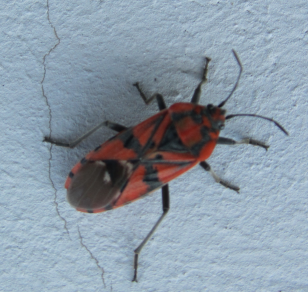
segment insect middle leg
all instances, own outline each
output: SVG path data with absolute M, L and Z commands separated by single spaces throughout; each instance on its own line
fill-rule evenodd
M 138 82 L 137 82 L 133 84 L 137 89 L 141 97 L 147 106 L 150 103 L 156 98 L 159 109 L 159 110 L 163 110 L 167 108 L 163 97 L 162 95 L 157 93 L 153 94 L 150 98 L 147 98 L 146 96 L 140 88 Z
M 231 184 L 228 182 L 222 179 L 212 170 L 210 165 L 205 161 L 203 161 L 198 164 L 203 168 L 203 169 L 209 172 L 217 183 L 219 183 L 225 187 L 235 191 L 238 192 L 239 192 L 240 188 Z
M 111 122 L 107 120 L 98 125 L 88 132 L 79 138 L 74 141 L 70 143 L 66 143 L 54 140 L 49 137 L 45 137 L 43 141 L 44 142 L 48 142 L 55 145 L 64 147 L 73 148 L 75 147 L 81 142 L 88 137 L 97 130 L 103 126 L 105 126 L 109 128 L 118 132 L 124 131 L 128 128 L 124 126 L 116 123 Z
M 162 206 L 163 212 L 162 214 L 154 226 L 142 242 L 134 251 L 135 254 L 134 259 L 134 276 L 132 281 L 138 282 L 137 281 L 137 276 L 138 262 L 138 258 L 141 251 L 144 246 L 150 238 L 157 228 L 166 215 L 169 210 L 170 204 L 169 194 L 169 190 L 168 185 L 166 185 L 162 187 Z

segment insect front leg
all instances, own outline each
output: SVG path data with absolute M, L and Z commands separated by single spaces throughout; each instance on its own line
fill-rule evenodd
M 135 254 L 134 259 L 134 276 L 132 281 L 138 282 L 137 281 L 137 276 L 138 262 L 138 258 L 141 251 L 144 246 L 150 238 L 157 228 L 158 226 L 166 215 L 169 210 L 170 204 L 169 194 L 169 190 L 168 185 L 166 185 L 162 187 L 162 206 L 163 212 L 162 214 L 154 226 L 142 242 L 134 251 Z
M 208 65 L 211 60 L 210 58 L 206 57 L 205 67 L 204 68 L 201 82 L 199 83 L 194 92 L 193 96 L 191 100 L 191 103 L 196 104 L 200 103 L 199 102 L 202 89 L 201 89 L 203 84 L 207 82 L 207 79 Z
M 124 131 L 128 128 L 126 127 L 116 123 L 111 122 L 107 120 L 98 125 L 88 132 L 76 140 L 70 143 L 66 143 L 57 141 L 54 140 L 49 137 L 45 137 L 43 141 L 44 142 L 48 142 L 55 145 L 64 147 L 73 148 L 75 147 L 81 142 L 88 137 L 97 130 L 103 126 L 105 126 L 109 128 L 118 132 Z
M 225 187 L 235 191 L 238 192 L 239 192 L 240 188 L 231 184 L 228 182 L 222 179 L 212 170 L 210 165 L 205 161 L 203 161 L 198 164 L 203 168 L 203 169 L 209 172 L 217 183 L 219 183 Z
M 246 138 L 239 141 L 236 141 L 232 139 L 221 137 L 219 137 L 217 143 L 218 144 L 228 145 L 245 144 L 250 144 L 256 146 L 263 147 L 266 151 L 269 147 L 269 145 L 267 145 L 260 141 L 252 139 L 253 138 Z
M 156 93 L 149 98 L 146 97 L 146 96 L 140 88 L 138 82 L 137 82 L 133 84 L 137 89 L 141 97 L 145 103 L 147 105 L 152 102 L 152 100 L 156 98 L 159 109 L 160 110 L 166 109 L 167 108 L 163 97 L 161 94 Z

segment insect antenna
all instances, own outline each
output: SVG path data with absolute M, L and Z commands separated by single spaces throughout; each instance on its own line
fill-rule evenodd
M 242 71 L 243 70 L 242 65 L 238 56 L 236 52 L 232 49 L 233 54 L 240 68 L 240 69 L 237 80 L 232 90 L 225 100 L 218 105 L 219 108 L 223 107 L 228 100 L 232 95 L 236 89 L 238 85 L 241 75 Z
M 284 134 L 289 135 L 289 134 L 278 122 L 273 119 L 266 117 L 254 114 L 230 114 L 232 115 L 228 115 L 224 118 L 227 119 L 225 120 L 230 119 L 234 117 L 243 116 L 254 117 L 264 119 L 274 123 Z

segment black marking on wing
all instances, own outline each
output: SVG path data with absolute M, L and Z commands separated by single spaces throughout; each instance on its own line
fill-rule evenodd
M 83 157 L 80 162 L 83 166 L 85 164 L 89 161 L 84 157 Z
M 153 164 L 144 164 L 146 171 L 145 176 L 144 174 L 143 182 L 147 184 L 148 186 L 148 192 L 150 192 L 162 186 L 162 182 L 160 181 L 158 177 L 158 173 L 156 169 Z
M 155 157 L 155 159 L 161 160 L 162 158 L 163 160 L 163 156 L 161 154 L 157 154 Z
M 150 147 L 149 145 L 149 149 L 151 149 L 155 148 L 156 145 L 154 141 L 152 141 Z
M 106 171 L 109 175 L 113 186 L 122 186 L 122 179 L 121 179 L 124 174 L 125 169 L 124 168 L 122 164 L 119 161 L 115 160 L 103 160 L 102 162 L 106 164 Z
M 178 122 L 187 117 L 191 117 L 192 120 L 197 124 L 201 124 L 203 122 L 202 115 L 201 113 L 197 113 L 195 110 L 191 110 L 191 111 L 182 112 L 178 112 L 172 113 L 171 118 L 175 123 Z
M 122 186 L 120 190 L 121 194 L 123 192 L 127 185 L 129 180 L 126 180 L 124 184 Z
M 176 129 L 173 123 L 171 123 L 169 127 L 167 129 L 158 147 L 158 151 L 177 152 L 183 153 L 187 153 L 188 152 L 187 148 L 182 142 L 180 138 L 177 133 Z
M 132 149 L 135 152 L 139 154 L 142 150 L 142 147 L 137 138 L 133 135 L 133 131 L 132 129 L 128 129 L 119 135 L 118 138 L 123 142 L 123 146 L 128 149 Z
M 171 117 L 172 121 L 177 122 L 181 121 L 184 118 L 190 115 L 191 111 L 187 111 L 189 112 L 175 112 L 171 114 Z
M 154 129 L 153 129 L 151 134 L 147 142 L 143 148 L 140 156 L 142 157 L 146 152 L 149 149 L 153 146 L 153 142 L 155 142 L 152 140 L 159 127 L 165 116 L 163 115 L 161 116 L 159 116 L 155 122 L 155 124 Z

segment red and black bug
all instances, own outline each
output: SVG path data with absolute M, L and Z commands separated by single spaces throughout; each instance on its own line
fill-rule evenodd
M 119 124 L 105 121 L 72 143 L 67 144 L 55 141 L 47 136 L 44 141 L 60 146 L 73 148 L 99 128 L 105 125 L 119 133 L 89 153 L 74 166 L 69 174 L 65 184 L 68 202 L 80 212 L 97 213 L 113 209 L 127 204 L 144 196 L 157 189 L 162 188 L 162 201 L 163 213 L 149 233 L 135 251 L 133 281 L 137 281 L 138 255 L 169 210 L 169 195 L 168 182 L 179 176 L 198 164 L 212 175 L 217 183 L 238 192 L 239 188 L 218 177 L 212 170 L 210 166 L 205 160 L 209 158 L 217 144 L 233 145 L 238 144 L 249 144 L 266 148 L 270 147 L 264 143 L 250 138 L 237 141 L 223 137 L 219 137 L 220 130 L 224 128 L 225 120 L 240 116 L 256 117 L 273 122 L 282 131 L 288 136 L 287 132 L 276 120 L 253 114 L 241 114 L 225 115 L 226 111 L 222 108 L 236 89 L 242 72 L 242 66 L 236 52 L 232 51 L 240 69 L 237 80 L 231 92 L 226 99 L 217 106 L 210 104 L 204 106 L 198 105 L 202 86 L 207 80 L 207 72 L 210 59 L 206 58 L 202 79 L 195 90 L 190 103 L 177 103 L 167 108 L 161 94 L 155 94 L 148 99 L 141 90 L 138 83 L 134 84 L 146 105 L 156 98 L 160 112 L 135 126 L 128 128 Z

